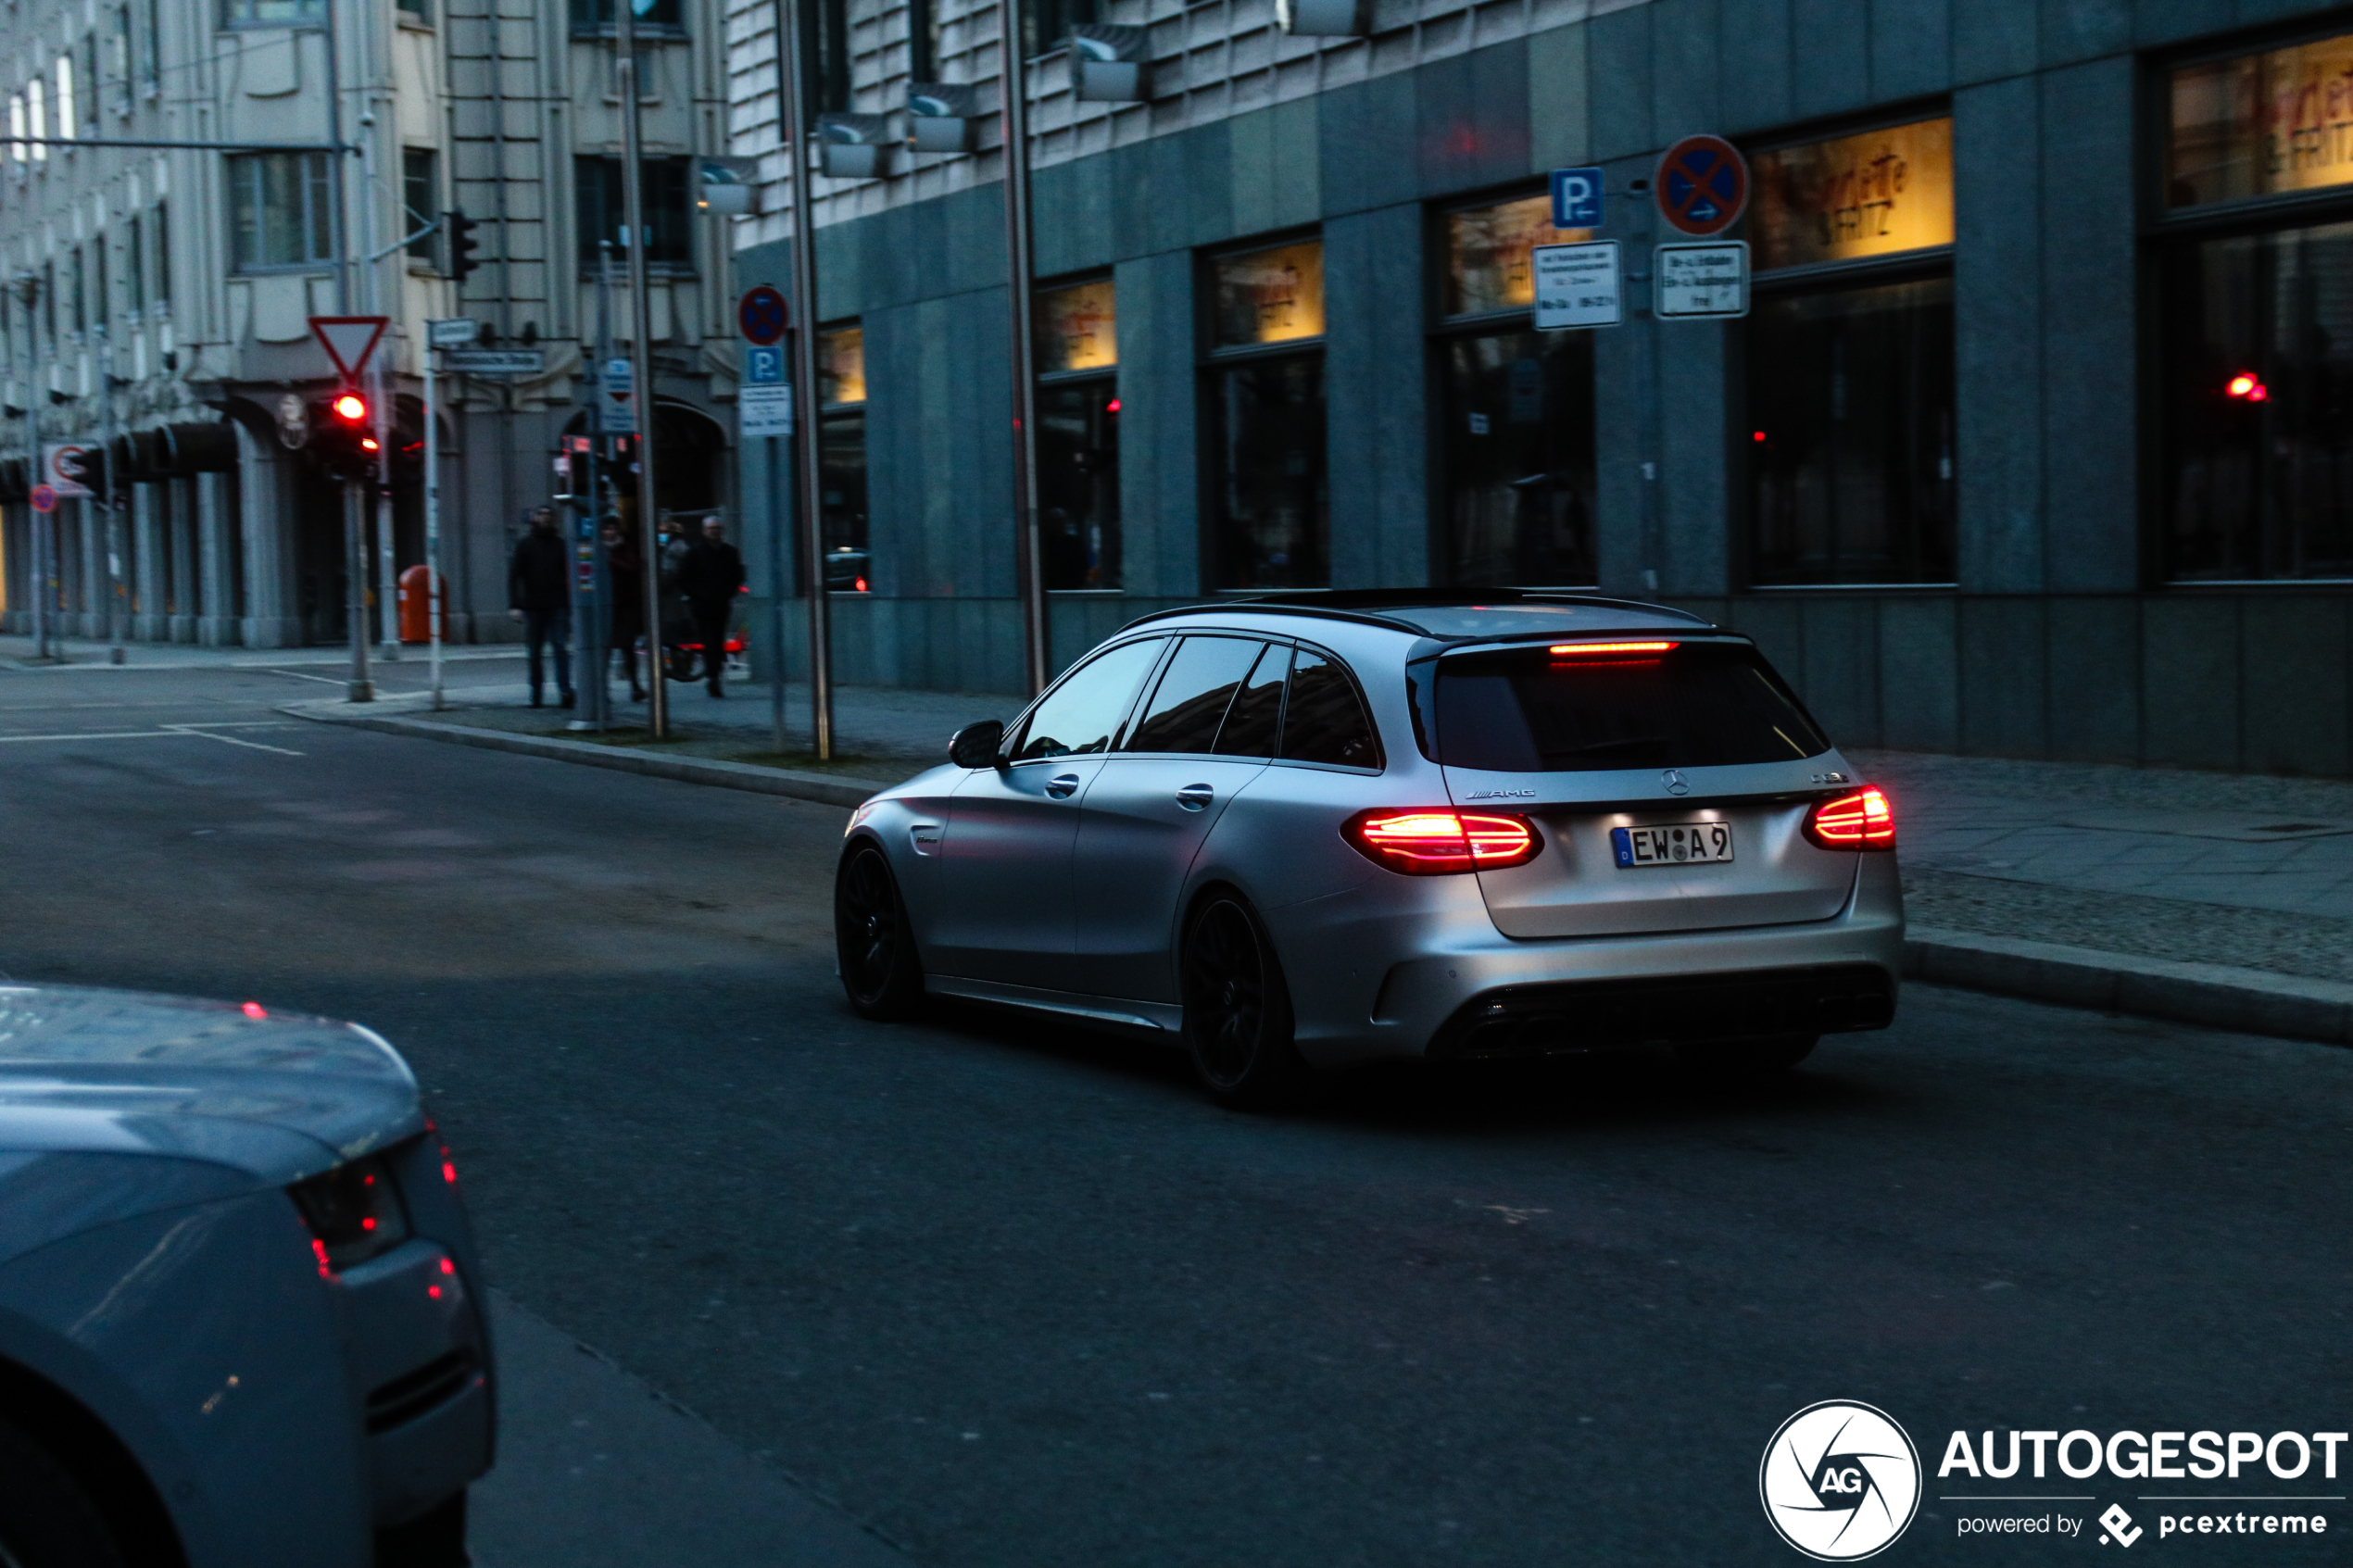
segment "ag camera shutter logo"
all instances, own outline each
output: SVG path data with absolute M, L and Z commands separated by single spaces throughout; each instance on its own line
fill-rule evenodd
M 1921 1463 L 1908 1435 L 1886 1413 L 1866 1404 L 1833 1400 L 1808 1406 L 1785 1421 L 1768 1445 L 1759 1471 L 1759 1491 L 1768 1522 L 1791 1547 L 1816 1561 L 1843 1562 L 1869 1558 L 1897 1539 L 1915 1517 L 1921 1495 Z

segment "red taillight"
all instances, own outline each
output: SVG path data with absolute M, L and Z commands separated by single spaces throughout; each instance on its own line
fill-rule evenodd
M 1547 651 L 1554 659 L 1575 658 L 1607 658 L 1629 655 L 1656 655 L 1675 650 L 1679 646 L 1678 642 L 1659 640 L 1586 643 L 1551 646 Z
M 1810 811 L 1804 828 L 1807 837 L 1818 847 L 1832 849 L 1865 850 L 1890 850 L 1895 847 L 1895 824 L 1890 801 L 1879 788 L 1868 787 L 1858 792 L 1818 803 Z
M 1542 840 L 1528 819 L 1521 816 L 1464 813 L 1446 809 L 1362 811 L 1347 821 L 1342 836 L 1362 853 L 1388 869 L 1408 874 L 1444 874 L 1521 865 L 1533 859 L 1542 849 Z

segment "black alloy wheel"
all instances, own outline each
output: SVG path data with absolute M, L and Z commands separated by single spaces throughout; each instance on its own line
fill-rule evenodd
M 123 1568 L 126 1558 L 107 1523 L 107 1510 L 82 1483 L 82 1479 L 17 1426 L 0 1421 L 0 1561 L 13 1568 Z
M 1212 1098 L 1230 1109 L 1256 1110 L 1282 1110 L 1296 1102 L 1310 1074 L 1293 1042 L 1294 1019 L 1273 944 L 1253 911 L 1237 897 L 1220 894 L 1198 908 L 1188 926 L 1181 959 L 1185 1039 L 1198 1077 Z
M 837 875 L 835 915 L 838 964 L 845 991 L 854 1010 L 869 1020 L 888 1021 L 911 1017 L 923 997 L 921 972 L 896 881 L 881 850 L 870 841 L 862 841 L 848 853 Z
M 1818 1035 L 1793 1035 L 1677 1047 L 1678 1057 L 1687 1071 L 1721 1081 L 1740 1082 L 1763 1080 L 1792 1069 L 1811 1053 L 1818 1040 Z

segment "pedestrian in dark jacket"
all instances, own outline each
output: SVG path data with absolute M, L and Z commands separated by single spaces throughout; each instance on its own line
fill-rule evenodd
M 714 516 L 704 521 L 701 539 L 689 547 L 679 565 L 679 589 L 686 599 L 702 645 L 710 695 L 724 696 L 722 679 L 727 632 L 736 596 L 747 581 L 740 553 L 724 540 L 723 522 Z
M 625 537 L 618 519 L 610 516 L 602 522 L 601 534 L 611 591 L 610 647 L 620 656 L 629 680 L 632 701 L 644 701 L 645 694 L 639 680 L 635 644 L 645 626 L 643 555 L 635 543 Z
M 573 708 L 574 700 L 570 667 L 570 610 L 566 551 L 550 508 L 541 508 L 533 513 L 531 531 L 518 543 L 510 563 L 509 583 L 511 618 L 524 624 L 532 707 L 543 707 L 543 649 L 551 647 L 561 707 Z

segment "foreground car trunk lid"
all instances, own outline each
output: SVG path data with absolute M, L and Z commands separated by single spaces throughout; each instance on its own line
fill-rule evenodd
M 1811 804 L 1836 788 L 1826 777 L 1852 775 L 1834 754 L 1806 761 L 1673 771 L 1686 793 L 1675 796 L 1660 770 L 1518 776 L 1456 768 L 1443 770 L 1457 809 L 1507 811 L 1530 818 L 1544 839 L 1544 850 L 1524 865 L 1476 872 L 1491 918 L 1503 935 L 1521 938 L 1616 935 L 1790 923 L 1831 919 L 1845 906 L 1853 889 L 1860 854 L 1818 848 L 1801 831 Z M 1732 834 L 1730 861 L 1620 865 L 1613 829 L 1700 826 L 1725 823 Z

